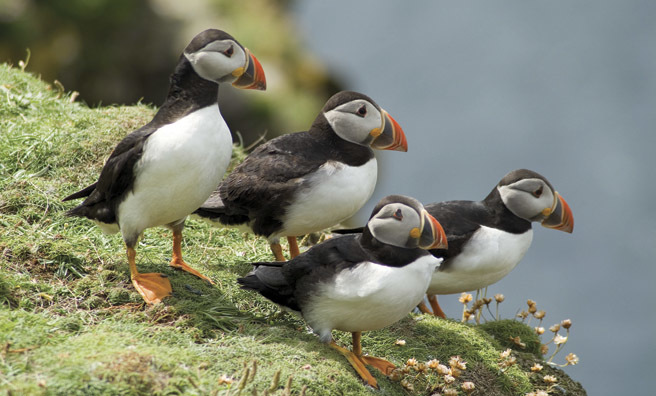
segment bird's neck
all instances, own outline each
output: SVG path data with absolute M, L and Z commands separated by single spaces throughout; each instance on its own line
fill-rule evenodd
M 506 230 L 506 231 L 514 233 L 522 233 L 532 228 L 531 222 L 527 220 L 517 216 L 506 207 L 496 186 L 482 202 L 483 205 L 490 214 L 490 223 L 484 225 Z
M 319 114 L 315 119 L 312 124 L 309 130 L 308 129 L 308 134 L 316 139 L 325 140 L 333 140 L 340 139 L 334 131 L 326 119 L 323 114 Z
M 218 103 L 218 98 L 219 84 L 202 78 L 194 71 L 192 66 L 188 60 L 182 54 L 179 61 L 170 79 L 170 87 L 165 101 L 158 112 L 156 118 L 165 114 L 173 114 L 180 117 L 202 108 Z
M 346 140 L 337 135 L 323 115 L 321 113 L 315 120 L 307 133 L 314 138 L 317 143 L 321 145 L 322 151 L 326 152 L 331 159 L 337 160 L 348 164 L 352 166 L 358 166 L 367 162 L 374 157 L 373 150 L 368 146 L 355 143 Z
M 360 243 L 363 248 L 372 255 L 373 261 L 385 265 L 393 267 L 401 267 L 409 264 L 420 257 L 431 253 L 418 248 L 414 249 L 408 249 L 396 247 L 382 242 L 373 237 L 368 227 L 365 226 L 360 237 Z

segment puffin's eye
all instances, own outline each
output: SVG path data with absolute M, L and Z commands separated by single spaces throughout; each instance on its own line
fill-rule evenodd
M 223 54 L 227 56 L 227 57 L 231 57 L 233 55 L 234 51 L 232 44 L 229 48 L 224 51 L 223 50 Z
M 532 196 L 533 195 L 537 198 L 538 198 L 542 195 L 543 191 L 543 187 L 542 186 L 532 192 Z
M 357 115 L 364 117 L 367 113 L 366 105 L 362 105 L 357 111 Z
M 397 209 L 397 211 L 391 216 L 398 220 L 402 220 L 403 218 L 402 211 L 401 209 Z

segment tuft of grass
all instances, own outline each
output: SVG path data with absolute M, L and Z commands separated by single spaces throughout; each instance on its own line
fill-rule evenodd
M 175 294 L 157 306 L 146 306 L 130 282 L 123 244 L 119 235 L 104 235 L 89 220 L 65 217 L 64 212 L 74 204 L 61 202 L 61 198 L 95 181 L 107 156 L 122 137 L 150 120 L 155 109 L 148 106 L 90 108 L 71 101 L 72 96 L 8 65 L 0 65 L 0 128 L 4 142 L 0 147 L 0 395 L 21 394 L 99 395 L 104 394 L 239 394 L 262 394 L 266 389 L 268 394 L 367 395 L 380 393 L 364 386 L 346 360 L 330 347 L 320 343 L 297 315 L 285 314 L 261 296 L 239 289 L 235 279 L 250 271 L 250 262 L 272 259 L 267 242 L 232 229 L 216 229 L 190 218 L 184 233 L 183 251 L 188 262 L 217 283 L 213 286 L 187 273 L 170 268 L 171 232 L 160 228 L 146 230 L 137 250 L 137 266 L 143 272 L 162 272 L 169 277 Z M 529 334 L 532 330 L 519 322 L 503 321 L 477 326 L 413 314 L 387 329 L 362 334 L 364 351 L 401 365 L 409 359 L 446 361 L 455 354 L 469 362 L 461 380 L 475 382 L 477 395 L 515 395 L 545 388 L 540 378 L 529 371 L 535 361 L 547 365 L 535 352 Z M 517 364 L 501 371 L 498 356 L 508 345 L 507 338 L 520 336 L 527 349 L 516 349 Z M 372 369 L 384 395 L 410 394 L 400 385 Z M 586 392 L 561 371 L 550 367 L 570 395 L 582 395 Z M 334 332 L 338 342 L 350 347 L 350 335 Z M 244 158 L 244 150 L 236 147 L 233 164 Z M 398 339 L 406 340 L 404 347 L 396 344 Z
M 510 348 L 517 351 L 530 353 L 539 358 L 543 358 L 540 351 L 541 343 L 540 339 L 533 329 L 522 323 L 514 320 L 500 320 L 483 323 L 477 327 L 489 334 L 500 344 L 502 348 Z

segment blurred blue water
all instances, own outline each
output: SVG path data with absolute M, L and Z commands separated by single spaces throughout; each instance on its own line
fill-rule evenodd
M 490 288 L 490 294 L 504 293 L 503 315 L 510 318 L 531 297 L 547 312 L 546 326 L 567 318 L 573 319 L 571 338 L 559 360 L 572 351 L 581 358 L 580 365 L 564 369 L 584 386 L 590 395 L 648 394 L 656 367 L 652 357 L 656 352 L 654 306 L 656 295 L 656 233 L 651 205 L 656 192 L 656 57 L 656 2 L 632 0 L 522 2 L 518 1 L 490 2 L 481 0 L 465 2 L 422 1 L 400 2 L 310 0 L 296 3 L 295 18 L 309 48 L 352 89 L 370 95 L 399 122 L 407 134 L 410 153 L 380 152 L 379 185 L 369 204 L 357 216 L 355 223 L 363 223 L 376 201 L 391 192 L 411 195 L 425 202 L 483 198 L 507 171 L 524 167 L 543 173 L 570 204 L 576 221 L 573 235 L 537 227 L 532 248 L 519 266 L 508 277 Z M 440 298 L 448 316 L 457 317 L 462 309 L 454 295 Z

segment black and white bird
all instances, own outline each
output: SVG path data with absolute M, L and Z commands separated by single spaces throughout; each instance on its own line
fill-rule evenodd
M 127 136 L 116 146 L 103 168 L 97 182 L 65 198 L 64 201 L 86 197 L 80 205 L 68 211 L 67 215 L 85 217 L 95 221 L 107 233 L 120 231 L 126 245 L 132 283 L 147 303 L 157 303 L 171 292 L 170 281 L 158 273 L 138 273 L 135 262 L 135 246 L 139 237 L 146 228 L 163 225 L 173 230 L 173 253 L 170 265 L 212 282 L 182 260 L 181 241 L 185 218 L 205 201 L 220 182 L 228 165 L 232 150 L 232 141 L 230 131 L 221 115 L 218 105 L 218 87 L 225 82 L 239 88 L 264 90 L 266 86 L 265 76 L 258 60 L 234 38 L 221 30 L 208 29 L 195 36 L 182 53 L 170 80 L 170 87 L 166 100 L 150 122 Z
M 388 375 L 395 366 L 386 360 L 362 355 L 360 337 L 361 331 L 376 330 L 392 324 L 407 315 L 422 299 L 432 275 L 442 260 L 433 256 L 425 249 L 446 248 L 447 244 L 444 232 L 439 223 L 413 198 L 395 195 L 383 198 L 376 206 L 362 234 L 354 234 L 330 239 L 313 247 L 287 262 L 265 262 L 253 263 L 256 269 L 238 281 L 244 289 L 254 290 L 275 303 L 300 313 L 322 342 L 328 343 L 344 355 L 362 378 L 370 385 L 376 387 L 376 379 L 365 369 L 365 364 L 371 365 Z M 353 336 L 353 352 L 339 346 L 332 340 L 332 329 L 351 332 Z
M 572 233 L 574 224 L 573 216 L 569 206 L 565 200 L 542 175 L 527 169 L 517 169 L 505 175 L 487 197 L 481 201 L 450 201 L 430 204 L 426 205 L 426 210 L 440 222 L 444 228 L 449 242 L 447 250 L 442 248 L 431 250 L 432 255 L 445 259 L 439 269 L 432 277 L 427 293 L 434 315 L 446 317 L 438 303 L 436 295 L 460 293 L 484 288 L 502 279 L 521 261 L 530 246 L 533 237 L 532 222 L 539 222 L 545 227 Z M 427 312 L 426 305 L 419 305 L 422 311 Z
M 277 260 L 285 261 L 279 241 L 281 237 L 287 237 L 290 245 L 290 255 L 295 258 L 299 253 L 296 237 L 328 228 L 350 217 L 364 205 L 373 193 L 377 178 L 377 162 L 372 149 L 407 151 L 407 143 L 403 131 L 397 122 L 368 96 L 350 91 L 343 91 L 331 96 L 308 131 L 280 136 L 260 146 L 229 174 L 212 195 L 194 214 L 225 226 L 244 226 L 257 235 L 266 237 Z

